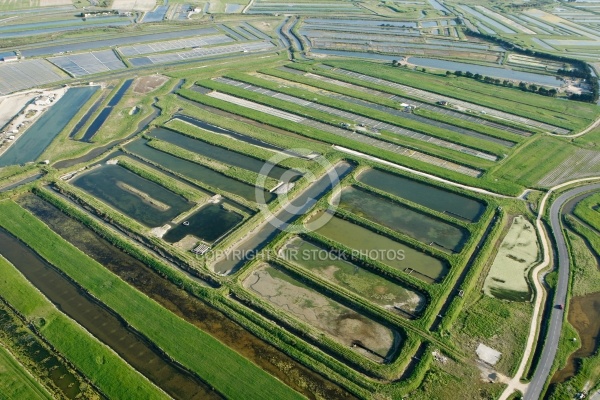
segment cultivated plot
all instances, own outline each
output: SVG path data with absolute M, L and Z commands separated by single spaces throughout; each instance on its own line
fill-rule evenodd
M 103 50 L 105 51 L 100 51 L 77 54 L 49 58 L 47 59 L 76 78 L 77 77 L 126 68 L 125 64 L 118 58 L 112 50 Z
M 467 110 L 471 110 L 491 115 L 499 118 L 526 125 L 532 126 L 549 131 L 554 133 L 565 134 L 569 133 L 569 130 L 526 118 L 504 112 L 453 98 L 429 92 L 393 82 L 347 70 L 340 69 L 336 69 L 335 72 L 342 74 L 361 80 L 398 89 L 404 92 L 421 99 L 432 102 L 445 101 L 453 104 L 458 105 Z
M 591 150 L 582 149 L 578 149 L 575 153 L 571 155 L 565 160 L 557 166 L 539 181 L 538 184 L 543 187 L 551 187 L 573 179 L 597 176 L 600 172 L 600 152 Z

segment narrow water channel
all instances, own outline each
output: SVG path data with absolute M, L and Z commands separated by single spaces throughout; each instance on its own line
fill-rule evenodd
M 32 194 L 19 199 L 19 203 L 60 235 L 125 281 L 177 315 L 213 336 L 289 386 L 311 399 L 319 398 L 334 399 L 353 399 L 354 397 L 343 389 L 305 367 L 235 323 L 220 312 L 159 276 L 148 267 L 136 259 L 118 249 L 80 223 L 68 217 L 52 205 Z
M 217 399 L 222 398 L 198 379 L 179 368 L 165 358 L 154 346 L 126 327 L 120 319 L 93 299 L 42 259 L 33 250 L 0 228 L 0 253 L 8 260 L 36 287 L 63 312 L 81 325 L 98 339 L 109 346 L 131 365 L 175 399 Z

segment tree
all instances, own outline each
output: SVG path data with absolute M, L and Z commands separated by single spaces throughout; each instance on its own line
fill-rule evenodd
M 503 79 L 502 85 L 506 87 L 508 86 L 509 81 L 505 79 L 504 81 Z
M 447 77 L 451 75 L 453 73 L 450 71 L 446 71 L 446 75 Z
M 392 62 L 392 66 L 398 66 L 398 60 L 395 60 L 395 58 Z
M 465 75 L 466 77 L 471 78 L 474 76 L 473 73 L 472 73 L 468 71 L 465 73 Z
M 480 80 L 484 77 L 481 74 L 477 73 L 472 77 L 477 80 Z
M 519 84 L 519 88 L 524 91 L 527 91 L 527 86 L 525 82 L 520 82 Z
M 552 97 L 556 97 L 558 92 L 557 91 L 557 90 L 553 88 L 548 91 L 548 95 Z
M 463 72 L 461 71 L 455 71 L 455 73 L 454 73 L 457 77 L 461 77 L 463 74 Z

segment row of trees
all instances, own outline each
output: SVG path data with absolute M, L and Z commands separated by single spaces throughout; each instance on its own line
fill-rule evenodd
M 512 81 L 506 80 L 499 80 L 501 79 L 486 76 L 482 76 L 482 75 L 478 73 L 472 74 L 474 73 L 468 71 L 463 73 L 462 71 L 455 71 L 454 74 L 458 77 L 462 77 L 462 76 L 484 82 L 490 84 L 512 88 L 514 85 Z M 557 97 L 558 91 L 553 88 L 549 89 L 533 84 L 528 85 L 524 82 L 519 82 L 518 88 L 524 91 L 530 92 L 537 93 L 541 95 L 552 97 Z M 446 74 L 447 76 L 452 75 L 452 71 L 447 71 Z
M 506 40 L 496 36 L 473 31 L 469 29 L 465 29 L 465 34 L 475 37 L 481 38 L 499 45 L 507 49 L 517 53 L 539 58 L 571 64 L 575 67 L 576 72 L 570 72 L 566 75 L 584 79 L 591 87 L 591 93 L 576 95 L 572 95 L 568 98 L 574 100 L 595 103 L 599 100 L 599 84 L 598 80 L 592 73 L 586 62 L 581 60 L 533 50 L 529 49 L 525 49 Z

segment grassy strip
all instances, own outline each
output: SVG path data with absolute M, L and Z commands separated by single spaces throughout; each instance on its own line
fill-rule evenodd
M 146 144 L 149 146 L 163 152 L 188 161 L 205 166 L 224 175 L 248 184 L 253 185 L 257 182 L 259 174 L 236 166 L 228 165 L 212 159 L 203 156 L 168 142 L 157 139 L 152 139 Z M 267 190 L 272 189 L 278 183 L 274 178 L 267 177 L 265 184 Z
M 600 194 L 595 194 L 588 197 L 583 200 L 575 207 L 574 214 L 581 219 L 593 227 L 598 231 L 600 231 Z
M 374 95 L 355 89 L 329 83 L 302 75 L 299 75 L 276 69 L 260 70 L 261 73 L 290 81 L 299 83 L 364 100 L 389 107 L 399 109 L 399 103 L 385 97 Z M 431 119 L 472 130 L 489 136 L 496 137 L 512 141 L 517 141 L 520 137 L 517 135 L 508 133 L 496 128 L 482 125 L 457 118 L 450 117 L 427 110 L 416 108 L 415 114 Z
M 566 219 L 567 225 L 587 241 L 591 249 L 597 257 L 600 257 L 600 237 L 593 230 L 582 224 L 578 221 L 568 216 L 564 219 Z
M 215 133 L 193 125 L 184 121 L 178 120 L 172 120 L 165 125 L 169 128 L 185 135 L 213 145 L 264 161 L 268 160 L 275 155 L 274 150 L 267 149 L 262 147 L 253 145 L 239 140 L 233 139 L 225 135 Z M 301 167 L 310 167 L 311 164 L 299 158 L 288 158 L 277 164 L 288 168 Z
M 436 93 L 471 102 L 502 111 L 572 130 L 582 129 L 594 120 L 598 114 L 595 106 L 578 102 L 565 102 L 560 100 L 500 87 L 494 87 L 495 97 L 489 96 L 490 88 L 489 84 L 479 83 L 467 78 L 449 78 L 411 71 L 371 62 L 353 61 L 328 61 L 327 64 L 403 84 L 431 92 Z
M 183 320 L 131 287 L 72 245 L 61 238 L 42 223 L 15 203 L 7 201 L 0 205 L 0 224 L 22 239 L 42 256 L 55 265 L 101 301 L 124 318 L 136 329 L 155 343 L 169 355 L 200 376 L 226 396 L 233 398 L 261 399 L 267 397 L 292 399 L 303 397 L 215 339 Z M 115 382 L 122 383 L 122 379 L 116 379 Z
M 0 390 L 6 398 L 19 399 L 52 399 L 52 396 L 46 390 L 7 350 L 0 346 Z M 7 262 L 0 258 L 0 265 Z
M 510 195 L 518 195 L 523 187 L 510 180 L 492 179 L 478 178 L 474 178 L 405 156 L 376 147 L 362 143 L 340 136 L 304 125 L 291 122 L 281 118 L 239 107 L 230 103 L 188 90 L 180 90 L 180 94 L 184 97 L 199 103 L 264 123 L 323 142 L 338 145 L 377 157 L 421 171 L 444 177 L 451 180 L 469 185 L 481 187 L 492 191 Z M 350 155 L 343 156 L 354 159 Z
M 426 109 L 416 107 L 414 114 L 427 118 L 470 130 L 493 137 L 511 141 L 514 143 L 518 143 L 523 140 L 523 137 L 518 135 L 506 132 L 494 127 L 480 124 L 462 119 L 446 115 Z
M 293 87 L 282 87 L 280 84 L 244 74 L 238 73 L 236 74 L 228 74 L 227 77 L 257 86 L 267 88 L 273 91 L 283 93 L 319 104 L 331 107 L 347 112 L 382 121 L 417 132 L 436 137 L 468 147 L 495 154 L 500 155 L 507 149 L 497 144 L 485 141 L 442 128 L 399 116 L 386 113 L 386 112 L 361 105 L 348 102 L 321 94 Z
M 191 107 L 192 101 L 185 100 L 176 95 L 163 97 L 159 102 L 158 105 L 168 104 L 168 109 L 173 109 L 173 113 L 182 110 L 181 113 L 216 126 L 234 131 L 279 147 L 288 149 L 301 146 L 305 148 L 310 147 L 311 151 L 317 151 L 322 154 L 326 155 L 332 152 L 331 148 L 319 142 L 311 140 L 287 131 L 270 129 L 267 125 L 257 126 L 257 123 L 253 124 L 240 121 L 241 117 L 231 114 L 225 117 L 218 113 L 204 108 L 198 107 L 199 103 Z
M 318 121 L 327 124 L 339 127 L 343 122 L 353 127 L 354 121 L 293 103 L 285 101 L 234 86 L 210 80 L 198 81 L 198 84 L 233 96 L 251 101 Z M 390 136 L 397 139 L 404 146 L 410 147 L 416 150 L 466 165 L 480 168 L 489 166 L 493 163 L 471 155 L 442 147 L 408 137 L 389 132 Z M 333 99 L 325 98 L 321 102 L 354 114 L 372 117 L 400 127 L 411 128 L 406 124 L 396 120 L 400 118 L 379 111 Z M 317 95 L 311 93 L 308 97 L 314 99 L 311 101 L 319 103 Z M 434 129 L 426 124 L 421 124 Z M 383 140 L 379 135 L 378 139 Z
M 0 269 L 3 277 L 0 281 L 0 289 L 5 299 L 29 320 L 36 321 L 37 328 L 49 343 L 66 357 L 110 398 L 121 398 L 142 397 L 148 399 L 161 399 L 169 397 L 122 360 L 116 353 L 93 337 L 81 327 L 58 310 L 38 291 L 9 263 L 4 259 L 0 257 Z M 0 206 L 3 210 L 2 219 L 15 219 L 17 215 L 22 214 L 24 210 L 18 210 L 18 214 L 6 214 L 7 209 L 14 209 L 15 203 L 5 201 Z M 45 228 L 42 223 L 36 220 L 38 224 Z
M 572 288 L 573 296 L 583 296 L 592 293 L 600 292 L 600 283 L 598 267 L 595 256 L 583 238 L 577 234 L 573 233 L 571 230 L 567 230 L 566 233 L 573 262 L 572 266 L 573 272 L 573 286 Z M 574 224 L 582 226 L 573 219 L 570 223 L 572 227 Z
M 207 199 L 207 195 L 192 187 L 180 181 L 176 180 L 157 170 L 129 157 L 122 156 L 118 158 L 118 165 L 119 165 L 148 180 L 156 183 L 185 198 L 190 201 L 198 203 Z

